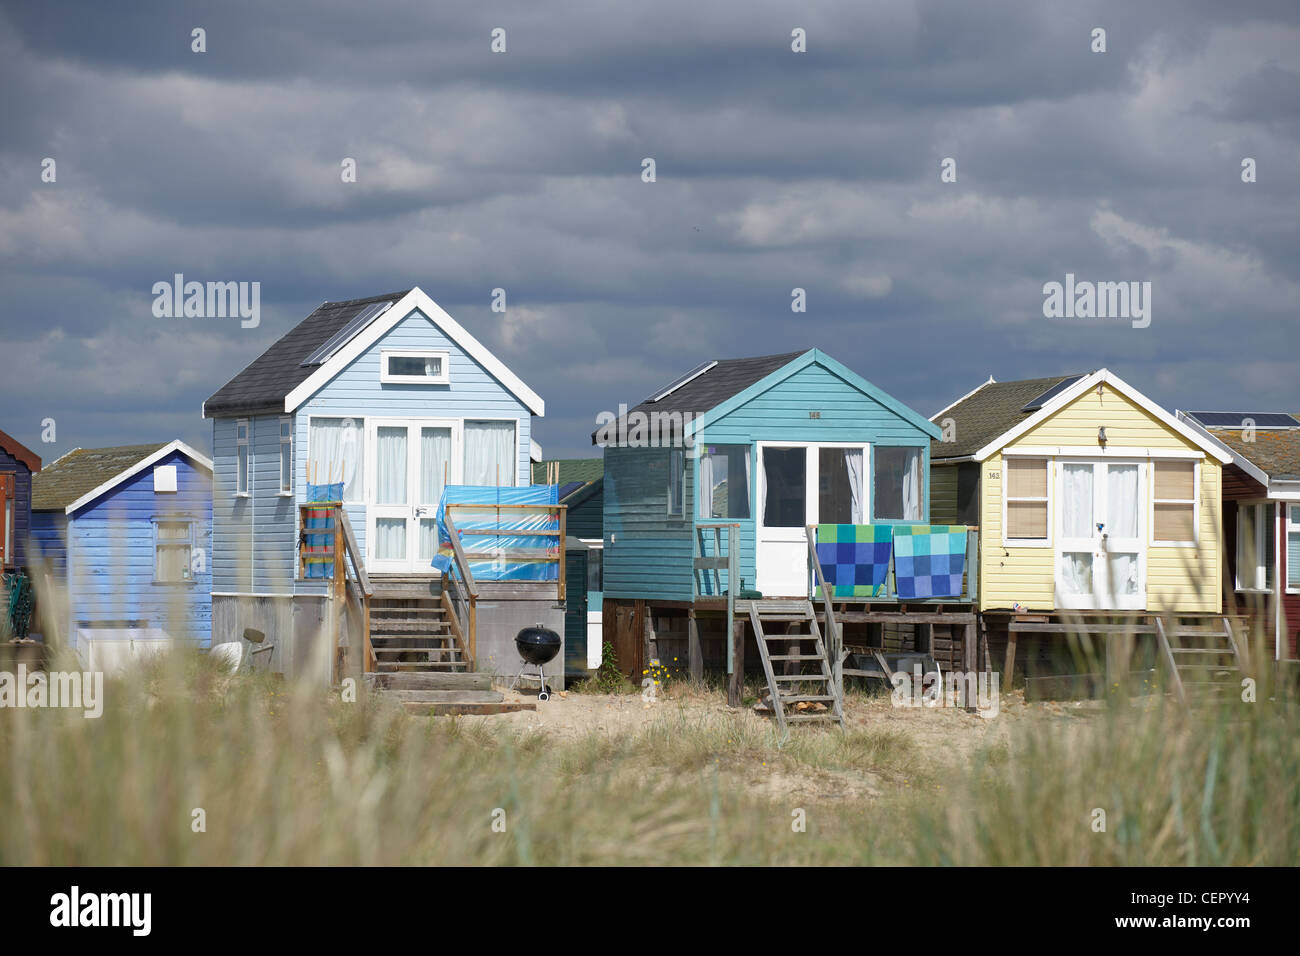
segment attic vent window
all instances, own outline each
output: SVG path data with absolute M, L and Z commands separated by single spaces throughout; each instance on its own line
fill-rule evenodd
M 154 488 L 154 493 L 177 493 L 177 465 L 156 465 L 153 470 Z
M 449 383 L 448 366 L 448 353 L 444 351 L 392 351 L 386 350 L 381 352 L 381 382 L 396 384 L 445 384 Z

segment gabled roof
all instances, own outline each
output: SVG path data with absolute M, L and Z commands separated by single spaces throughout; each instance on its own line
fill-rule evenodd
M 32 511 L 62 510 L 70 514 L 124 481 L 178 450 L 208 471 L 212 471 L 212 462 L 182 441 L 91 449 L 76 449 L 64 455 L 33 478 L 32 497 Z
M 417 287 L 404 291 L 339 302 L 325 302 L 203 403 L 204 417 L 227 417 L 246 414 L 292 412 L 414 310 L 422 314 L 517 397 L 535 415 L 544 415 L 544 402 L 483 345 Z M 302 364 L 369 306 L 387 301 L 394 304 L 335 344 L 334 352 L 318 366 Z
M 892 410 L 921 430 L 936 436 L 939 430 L 923 417 L 816 348 L 803 351 L 739 359 L 720 359 L 706 365 L 703 371 L 686 377 L 684 383 L 663 395 L 659 400 L 645 400 L 627 412 L 627 419 L 634 413 L 668 415 L 690 413 L 698 417 L 691 423 L 691 430 L 695 431 L 773 387 L 785 378 L 814 363 L 821 365 Z M 591 435 L 594 445 L 603 429 L 599 429 Z M 663 389 L 653 394 L 663 394 Z
M 1093 388 L 1105 385 L 1122 395 L 1168 428 L 1211 456 L 1226 464 L 1233 458 L 1221 445 L 1167 411 L 1107 369 L 1103 368 L 1078 378 L 1064 387 L 1054 390 L 1049 400 L 1040 403 L 1032 401 L 1038 394 L 1024 400 L 1028 404 L 1040 406 L 1028 412 L 1023 404 L 1014 417 L 1012 424 L 977 448 L 963 455 L 955 455 L 951 450 L 955 443 L 935 443 L 932 447 L 932 458 L 968 457 L 981 462 L 1002 449 Z M 975 401 L 997 386 L 989 385 L 971 394 L 967 401 Z M 963 402 L 948 409 L 948 417 L 957 418 L 951 413 L 959 410 Z M 1004 399 L 1001 409 L 1009 418 L 1008 405 Z M 1054 380 L 1057 385 L 1073 377 L 1065 376 Z M 961 441 L 959 422 L 956 437 Z
M 561 486 L 571 482 L 587 483 L 603 477 L 604 465 L 603 458 L 585 458 L 583 459 L 553 459 L 533 462 L 531 468 L 531 480 L 533 484 L 546 483 L 548 465 L 559 464 L 559 482 Z
M 15 459 L 23 463 L 33 473 L 39 472 L 41 468 L 41 458 L 4 432 L 0 430 L 0 448 L 6 452 Z
M 1023 410 L 1025 405 L 1073 375 L 1053 376 L 1005 382 L 988 381 L 938 413 L 930 420 L 941 423 L 943 419 L 953 419 L 953 442 L 933 441 L 931 448 L 931 461 L 968 457 L 997 437 L 1033 414 Z
M 1207 425 L 1194 413 L 1179 411 L 1179 418 L 1190 423 L 1200 431 L 1221 443 L 1232 454 L 1234 462 L 1266 486 L 1271 481 L 1300 481 L 1300 428 L 1291 427 L 1277 428 L 1254 426 L 1252 440 L 1247 442 L 1245 428 Z M 1244 413 L 1238 418 L 1260 420 L 1263 416 Z

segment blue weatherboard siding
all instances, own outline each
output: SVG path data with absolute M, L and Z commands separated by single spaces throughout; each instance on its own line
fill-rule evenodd
M 294 492 L 292 498 L 279 495 L 280 414 L 250 417 L 250 498 L 238 499 L 234 494 L 237 469 L 236 418 L 214 419 L 214 544 L 217 550 L 213 590 L 218 593 L 324 594 L 326 583 L 296 580 L 298 504 L 305 503 L 310 417 L 369 419 L 380 418 L 515 419 L 519 452 L 515 484 L 528 484 L 531 411 L 493 376 L 419 312 L 409 314 L 292 413 Z M 380 353 L 383 349 L 442 349 L 449 353 L 447 386 L 380 383 Z M 345 507 L 363 555 L 367 553 L 366 505 L 350 504 Z M 368 492 L 374 478 L 368 463 L 365 480 Z
M 612 598 L 655 598 L 663 600 L 690 600 L 693 595 L 692 575 L 693 549 L 693 478 L 688 458 L 684 516 L 670 518 L 667 513 L 667 491 L 670 450 L 658 448 L 606 448 L 605 453 L 604 494 L 604 596 Z
M 938 433 L 937 427 L 824 354 L 812 350 L 713 410 L 700 410 L 702 426 L 695 438 L 695 450 L 688 451 L 688 477 L 694 473 L 693 457 L 702 445 L 736 444 L 750 447 L 750 519 L 707 519 L 707 523 L 734 522 L 740 524 L 740 576 L 747 587 L 755 586 L 755 543 L 758 476 L 755 443 L 766 441 L 867 443 L 872 451 L 866 477 L 868 500 L 872 498 L 875 446 L 908 446 L 921 451 L 922 496 L 921 523 L 929 522 L 929 443 Z M 685 546 L 664 512 L 666 472 L 655 480 L 639 471 L 636 463 L 653 450 L 606 449 L 606 515 L 605 595 L 615 598 L 657 598 L 665 600 L 690 600 L 693 546 L 687 534 Z M 633 518 L 636 545 L 616 556 L 618 545 L 610 546 L 611 518 L 623 515 Z M 702 553 L 712 554 L 713 531 L 704 534 Z M 693 481 L 688 478 L 688 514 L 695 510 Z M 617 479 L 611 484 L 611 464 Z
M 67 558 L 66 531 L 66 516 L 62 510 L 32 512 L 31 541 L 34 547 L 31 555 L 33 559 L 39 557 L 46 562 L 52 574 L 61 579 L 66 574 Z
M 208 472 L 177 451 L 156 463 L 177 465 L 177 493 L 154 493 L 153 468 L 149 466 L 67 517 L 69 603 L 72 627 L 111 622 L 143 622 L 142 626 L 161 628 L 176 640 L 189 640 L 208 647 L 211 637 L 212 489 Z M 155 540 L 153 522 L 154 518 L 186 518 L 194 523 L 194 548 L 203 551 L 202 570 L 195 572 L 191 583 L 154 583 Z

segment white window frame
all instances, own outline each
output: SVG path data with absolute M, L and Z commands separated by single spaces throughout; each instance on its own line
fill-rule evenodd
M 450 384 L 449 373 L 449 364 L 450 354 L 447 350 L 385 349 L 380 351 L 380 382 L 387 384 L 406 384 L 439 385 Z M 441 373 L 437 376 L 391 374 L 388 370 L 389 357 L 436 358 L 440 360 Z
M 195 576 L 193 570 L 194 551 L 197 545 L 196 538 L 196 520 L 190 515 L 157 515 L 151 518 L 154 539 L 153 546 L 153 583 L 167 585 L 195 585 Z M 189 551 L 189 560 L 186 566 L 189 572 L 188 576 L 180 580 L 163 580 L 159 578 L 159 551 L 161 547 L 187 547 Z M 159 524 L 185 524 L 188 529 L 188 539 L 168 539 L 164 542 L 159 539 Z
M 999 477 L 1001 484 L 1001 526 L 1002 546 L 1009 547 L 1053 548 L 1053 530 L 1055 525 L 1054 510 L 1054 456 L 1026 451 L 1012 455 L 1003 453 Z M 1045 498 L 1029 497 L 1010 497 L 1007 464 L 1009 458 L 1040 460 L 1046 473 L 1046 484 L 1047 494 Z M 1007 521 L 1009 501 L 1045 502 L 1047 511 L 1046 534 L 1041 538 L 1010 538 L 1007 533 L 1008 525 Z M 989 469 L 990 461 L 980 462 L 981 472 L 981 482 L 988 479 L 984 472 Z
M 695 513 L 694 517 L 696 521 L 740 521 L 755 520 L 755 505 L 752 486 L 745 489 L 750 512 L 748 518 L 737 518 L 731 517 L 721 518 L 704 515 L 698 507 L 701 493 L 700 477 L 701 473 L 700 459 L 708 454 L 708 447 L 729 448 L 742 448 L 748 458 L 747 473 L 752 474 L 754 468 L 755 454 L 754 444 L 735 441 L 697 443 L 692 457 L 695 467 Z M 728 473 L 728 482 L 732 478 Z
M 1276 574 L 1272 586 L 1242 588 L 1240 576 L 1240 545 L 1242 529 L 1241 509 L 1245 507 L 1262 510 L 1266 521 L 1256 521 L 1255 531 L 1256 569 L 1257 574 L 1267 580 L 1268 563 L 1260 564 L 1260 561 L 1268 562 L 1273 556 L 1265 554 L 1266 529 L 1268 524 L 1275 521 L 1273 502 L 1265 500 L 1243 500 L 1237 502 L 1238 514 L 1233 546 L 1237 553 L 1234 572 L 1234 590 L 1239 593 L 1254 594 L 1272 594 L 1277 585 Z
M 279 420 L 280 426 L 280 455 L 279 466 L 280 470 L 279 491 L 280 496 L 293 497 L 294 493 L 294 479 L 295 465 L 293 449 L 293 418 L 289 416 L 281 416 Z M 288 448 L 288 457 L 287 464 L 284 456 L 286 444 Z M 286 466 L 288 472 L 286 476 Z
M 923 446 L 884 444 L 878 443 L 871 446 L 869 466 L 864 456 L 864 472 L 869 470 L 869 474 L 864 474 L 864 483 L 870 484 L 870 495 L 871 511 L 864 511 L 864 520 L 868 523 L 898 525 L 919 524 L 925 522 L 926 508 L 930 489 L 924 450 Z M 919 516 L 914 519 L 905 517 L 897 518 L 879 516 L 875 510 L 877 501 L 876 484 L 879 453 L 883 450 L 900 450 L 916 454 L 918 461 L 918 500 L 917 505 Z M 818 447 L 833 447 L 856 448 L 856 444 L 851 442 L 841 445 L 831 442 L 818 443 Z
M 1291 561 L 1288 547 L 1290 536 L 1294 534 L 1300 535 L 1300 504 L 1289 502 L 1282 502 L 1285 509 L 1284 534 L 1281 547 L 1286 555 L 1287 577 L 1285 584 L 1285 591 L 1289 594 L 1300 594 L 1300 587 L 1294 587 L 1290 586 L 1291 568 Z M 1297 567 L 1300 568 L 1300 562 L 1297 562 Z
M 1150 545 L 1160 547 L 1194 548 L 1199 546 L 1200 518 L 1199 502 L 1201 487 L 1201 462 L 1192 458 L 1193 468 L 1193 499 L 1182 499 L 1156 498 L 1156 472 L 1161 462 L 1170 460 L 1185 461 L 1190 459 L 1174 459 L 1163 457 L 1158 459 L 1154 458 L 1150 461 L 1150 484 L 1148 524 L 1150 531 Z M 1189 541 L 1168 541 L 1154 537 L 1156 533 L 1155 513 L 1157 504 L 1187 504 L 1192 503 L 1192 520 L 1193 538 Z
M 245 418 L 236 420 L 236 486 L 235 495 L 239 497 L 250 497 L 250 492 L 252 466 L 251 429 L 250 420 Z

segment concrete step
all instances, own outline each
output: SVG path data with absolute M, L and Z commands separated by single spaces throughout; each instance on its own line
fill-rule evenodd
M 524 711 L 537 711 L 537 703 L 532 701 L 513 701 L 496 703 L 438 703 L 404 702 L 403 707 L 410 714 L 421 716 L 454 716 L 493 715 Z
M 499 703 L 505 700 L 503 693 L 490 690 L 437 689 L 433 690 L 385 690 L 385 694 L 395 697 L 405 702 L 422 703 Z

